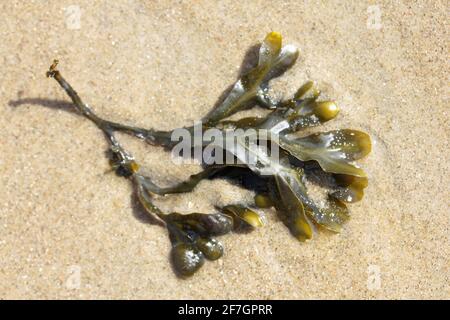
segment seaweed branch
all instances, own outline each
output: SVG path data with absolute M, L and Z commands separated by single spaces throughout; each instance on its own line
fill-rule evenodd
M 340 111 L 335 101 L 320 101 L 320 92 L 311 80 L 300 87 L 291 99 L 277 101 L 268 95 L 270 79 L 281 75 L 295 63 L 298 57 L 297 47 L 290 45 L 283 46 L 281 34 L 271 31 L 260 46 L 258 64 L 238 80 L 220 105 L 208 113 L 203 119 L 202 129 L 215 129 L 215 142 L 203 140 L 188 144 L 189 148 L 201 148 L 203 152 L 210 151 L 203 164 L 203 170 L 186 180 L 172 186 L 162 187 L 154 183 L 151 178 L 140 173 L 140 167 L 133 156 L 121 146 L 113 133 L 119 130 L 152 144 L 172 149 L 178 142 L 171 138 L 176 129 L 168 131 L 141 128 L 110 121 L 100 117 L 85 103 L 57 69 L 58 61 L 54 61 L 47 73 L 47 77 L 54 78 L 70 97 L 76 110 L 95 124 L 105 135 L 110 145 L 111 164 L 117 175 L 128 179 L 134 185 L 140 204 L 152 219 L 167 228 L 172 245 L 171 259 L 176 273 L 183 277 L 193 275 L 204 263 L 205 259 L 216 260 L 223 255 L 223 245 L 215 238 L 232 231 L 249 230 L 264 226 L 264 218 L 252 207 L 267 208 L 274 207 L 281 219 L 295 238 L 303 242 L 313 237 L 315 225 L 339 233 L 344 223 L 350 218 L 346 204 L 361 200 L 368 183 L 367 175 L 355 161 L 367 156 L 371 150 L 371 139 L 366 133 L 350 129 L 336 130 L 298 137 L 291 134 L 306 128 L 319 125 L 336 117 Z M 155 196 L 192 192 L 200 181 L 219 175 L 239 179 L 238 183 L 245 187 L 251 186 L 257 192 L 254 205 L 230 204 L 211 214 L 164 212 L 154 204 Z M 323 175 L 327 176 L 327 197 L 321 200 L 314 199 L 309 189 L 307 179 Z M 255 106 L 260 106 L 272 110 L 267 116 L 243 118 L 236 121 L 226 120 L 230 115 Z M 193 134 L 195 127 L 186 127 L 187 133 Z M 220 162 L 225 156 L 231 156 L 231 161 Z

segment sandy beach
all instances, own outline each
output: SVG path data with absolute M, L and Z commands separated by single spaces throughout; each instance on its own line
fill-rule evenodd
M 0 3 L 0 175 L 0 299 L 355 299 L 450 299 L 449 226 L 450 222 L 449 91 L 449 44 L 448 3 L 444 1 L 172 1 L 4 1 Z M 323 126 L 323 130 L 350 128 L 366 131 L 373 140 L 372 154 L 361 162 L 370 177 L 363 201 L 350 205 L 351 218 L 339 235 L 319 231 L 312 240 L 302 244 L 292 237 L 273 209 L 263 209 L 268 224 L 248 234 L 231 234 L 220 237 L 226 249 L 222 260 L 206 263 L 197 274 L 186 280 L 175 277 L 169 261 L 170 242 L 165 229 L 151 223 L 137 210 L 130 183 L 110 172 L 104 136 L 93 124 L 71 110 L 68 97 L 55 81 L 44 76 L 53 59 L 60 59 L 59 69 L 91 107 L 104 118 L 148 128 L 169 129 L 193 124 L 214 106 L 224 91 L 239 77 L 243 61 L 271 30 L 281 32 L 284 42 L 298 46 L 301 54 L 295 66 L 272 84 L 278 93 L 289 98 L 305 80 L 316 80 L 325 97 L 336 100 L 342 111 L 337 118 Z M 252 201 L 253 193 L 221 180 L 204 181 L 191 193 L 157 199 L 163 209 L 182 212 L 214 212 L 214 208 L 237 200 Z M 118 137 L 160 185 L 176 183 L 201 169 L 197 164 L 174 166 L 169 153 L 122 134 Z M 256 109 L 244 113 L 253 115 L 261 111 Z

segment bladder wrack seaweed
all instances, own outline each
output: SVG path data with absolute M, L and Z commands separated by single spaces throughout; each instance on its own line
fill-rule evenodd
M 349 129 L 328 131 L 300 137 L 292 135 L 303 129 L 319 125 L 336 117 L 340 111 L 334 101 L 319 101 L 320 93 L 311 81 L 299 88 L 292 98 L 287 100 L 276 100 L 268 94 L 269 83 L 272 78 L 279 76 L 296 62 L 298 51 L 293 45 L 283 46 L 281 34 L 271 31 L 260 46 L 258 63 L 238 80 L 221 104 L 204 117 L 202 123 L 202 129 L 217 129 L 227 143 L 227 133 L 241 129 L 245 133 L 234 135 L 234 144 L 217 144 L 218 148 L 239 161 L 221 163 L 203 164 L 203 171 L 176 185 L 167 187 L 158 186 L 150 178 L 140 173 L 139 166 L 134 157 L 121 146 L 115 136 L 115 132 L 121 131 L 144 140 L 151 144 L 172 148 L 177 143 L 171 139 L 172 132 L 140 128 L 109 121 L 100 117 L 84 102 L 57 69 L 58 61 L 54 61 L 47 73 L 47 77 L 54 78 L 72 99 L 75 108 L 103 131 L 110 145 L 112 167 L 119 176 L 129 179 L 134 185 L 140 203 L 150 217 L 167 228 L 172 245 L 171 259 L 176 273 L 183 277 L 193 275 L 204 263 L 205 259 L 216 260 L 222 256 L 224 248 L 216 237 L 237 230 L 249 230 L 263 226 L 264 220 L 254 207 L 267 208 L 273 206 L 294 237 L 301 241 L 312 239 L 314 224 L 337 233 L 350 216 L 346 204 L 361 200 L 368 181 L 365 173 L 355 162 L 368 154 L 372 148 L 370 138 L 366 133 Z M 154 196 L 191 192 L 200 181 L 217 176 L 237 178 L 244 187 L 250 187 L 257 191 L 254 206 L 233 204 L 218 208 L 218 212 L 209 214 L 195 213 L 184 214 L 163 212 L 153 203 Z M 329 189 L 324 201 L 318 201 L 311 197 L 306 181 L 308 176 L 316 176 L 322 174 L 327 175 Z M 258 105 L 271 110 L 266 117 L 253 117 L 232 121 L 224 119 L 238 112 Z M 254 129 L 250 136 L 254 143 L 248 143 L 248 129 Z M 201 145 L 194 143 L 189 147 L 206 148 L 202 140 Z M 276 147 L 280 150 L 275 160 L 271 155 Z M 260 148 L 266 142 L 271 142 L 271 148 Z M 185 129 L 192 133 L 193 127 Z M 254 162 L 250 163 L 249 154 Z

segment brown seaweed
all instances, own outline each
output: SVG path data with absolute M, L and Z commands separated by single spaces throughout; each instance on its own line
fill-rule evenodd
M 253 175 L 259 181 L 254 206 L 261 208 L 275 207 L 279 216 L 296 239 L 304 241 L 313 237 L 314 224 L 338 233 L 350 216 L 346 204 L 361 200 L 368 182 L 367 175 L 355 161 L 364 157 L 371 152 L 371 139 L 366 133 L 348 129 L 321 132 L 299 137 L 295 134 L 306 128 L 317 126 L 336 117 L 340 110 L 334 101 L 320 101 L 320 92 L 311 81 L 305 83 L 289 100 L 277 100 L 269 95 L 270 80 L 281 75 L 295 63 L 298 57 L 297 47 L 290 45 L 283 46 L 281 34 L 272 31 L 266 37 L 260 47 L 258 64 L 238 80 L 220 105 L 211 111 L 203 118 L 202 129 L 215 129 L 219 138 L 213 148 L 215 153 L 222 151 L 236 161 L 220 163 L 204 163 L 202 171 L 175 185 L 162 187 L 154 183 L 151 178 L 143 175 L 135 158 L 121 146 L 114 133 L 118 131 L 124 132 L 150 143 L 171 149 L 178 143 L 171 138 L 175 130 L 165 131 L 140 128 L 106 120 L 97 115 L 79 96 L 57 69 L 58 61 L 54 61 L 46 75 L 55 79 L 70 97 L 75 108 L 84 116 L 96 124 L 104 133 L 110 145 L 111 164 L 117 175 L 129 179 L 134 185 L 140 205 L 154 221 L 166 227 L 172 244 L 171 259 L 175 272 L 182 277 L 193 275 L 203 264 L 205 260 L 217 260 L 223 255 L 224 247 L 216 238 L 227 233 L 240 230 L 250 230 L 263 226 L 264 222 L 262 215 L 248 205 L 232 204 L 220 208 L 214 213 L 187 213 L 163 212 L 154 203 L 154 196 L 191 192 L 203 180 L 220 175 L 232 178 L 238 177 L 237 183 L 248 188 L 247 175 Z M 319 203 L 310 195 L 305 178 L 315 170 L 327 174 L 334 183 L 329 187 L 327 199 Z M 251 117 L 233 121 L 225 119 L 239 111 L 257 106 L 272 110 L 264 117 Z M 207 142 L 203 141 L 189 144 L 191 148 L 207 148 Z M 228 132 L 247 129 L 230 137 Z M 274 161 L 273 152 L 279 147 L 278 157 Z M 186 127 L 187 132 L 194 133 L 194 127 Z

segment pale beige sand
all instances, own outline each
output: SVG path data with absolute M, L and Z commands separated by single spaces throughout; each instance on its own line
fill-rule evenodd
M 446 1 L 340 1 L 237 1 L 191 1 L 70 1 L 40 1 L 2 1 L 0 5 L 0 224 L 0 298 L 260 298 L 265 299 L 310 298 L 450 298 L 449 273 L 449 213 L 448 18 Z M 132 212 L 131 187 L 127 181 L 105 172 L 110 168 L 104 154 L 106 144 L 102 135 L 90 122 L 73 113 L 64 111 L 64 104 L 41 101 L 51 107 L 40 106 L 38 99 L 14 108 L 9 102 L 22 98 L 68 100 L 55 82 L 43 76 L 53 58 L 61 59 L 60 69 L 81 95 L 99 114 L 118 121 L 165 129 L 191 124 L 211 108 L 224 90 L 235 81 L 245 52 L 264 38 L 268 31 L 281 31 L 286 42 L 298 45 L 302 51 L 300 61 L 275 84 L 279 92 L 289 95 L 307 79 L 318 80 L 327 96 L 338 99 L 342 114 L 325 128 L 349 127 L 368 131 L 374 140 L 373 153 L 363 163 L 371 178 L 364 201 L 351 206 L 352 219 L 338 236 L 320 232 L 307 245 L 297 242 L 270 209 L 266 211 L 268 225 L 248 235 L 229 235 L 222 238 L 227 250 L 220 262 L 207 263 L 197 275 L 187 281 L 175 277 L 168 262 L 170 244 L 165 229 L 147 223 Z M 238 199 L 250 200 L 252 195 L 223 181 L 203 182 L 194 194 L 172 197 L 159 202 L 166 209 L 210 212 L 215 204 L 229 203 Z M 149 169 L 149 173 L 162 184 L 178 181 L 199 169 L 196 165 L 170 167 L 170 154 L 123 136 L 123 141 Z M 377 5 L 381 12 L 381 29 L 367 28 L 369 5 Z M 64 16 L 69 4 L 81 7 L 80 29 Z

